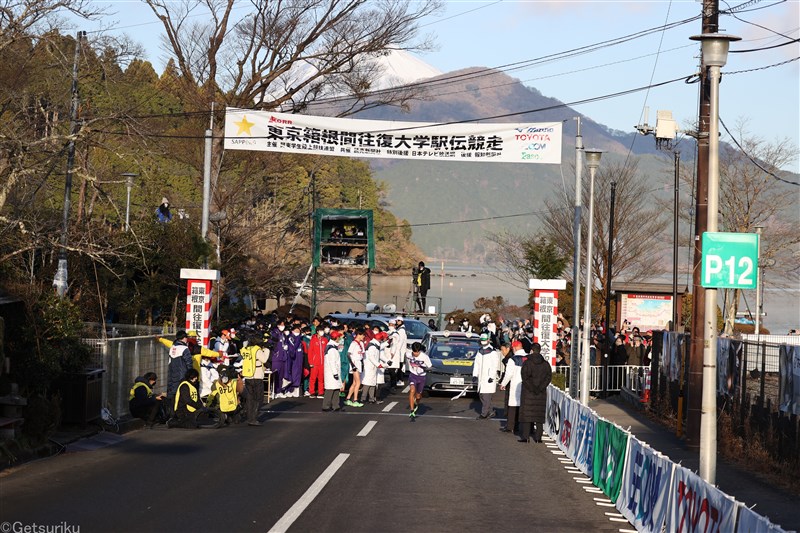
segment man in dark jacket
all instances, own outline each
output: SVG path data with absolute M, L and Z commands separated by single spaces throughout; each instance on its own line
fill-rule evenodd
M 420 261 L 416 273 L 414 281 L 417 294 L 416 302 L 419 312 L 425 312 L 426 302 L 426 297 L 427 293 L 430 289 L 430 280 L 431 270 L 425 266 L 424 262 Z
M 186 331 L 178 331 L 175 338 L 175 341 L 169 350 L 169 354 L 170 358 L 168 366 L 167 397 L 173 399 L 179 386 L 187 371 L 193 367 L 192 362 L 192 356 L 187 343 L 188 337 Z
M 163 417 L 162 406 L 162 401 L 166 395 L 162 394 L 156 396 L 152 390 L 157 380 L 157 376 L 154 372 L 149 372 L 140 377 L 137 377 L 130 391 L 129 398 L 129 408 L 130 412 L 133 417 L 145 420 L 148 427 L 152 427 L 159 416 Z
M 552 378 L 552 371 L 549 364 L 541 355 L 541 347 L 539 343 L 533 343 L 529 358 L 523 363 L 521 371 L 522 383 L 521 403 L 519 416 L 520 422 L 520 435 L 519 442 L 528 443 L 531 431 L 531 425 L 535 424 L 533 438 L 534 442 L 540 443 L 542 438 L 546 407 L 546 392 Z
M 174 402 L 174 417 L 169 420 L 167 425 L 171 428 L 178 427 L 195 429 L 197 426 L 197 421 L 198 415 L 206 411 L 204 404 L 200 401 L 197 388 L 199 379 L 199 372 L 191 367 L 186 373 L 178 388 Z

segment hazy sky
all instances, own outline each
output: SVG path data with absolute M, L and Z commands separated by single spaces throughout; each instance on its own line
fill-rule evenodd
M 500 67 L 526 61 L 520 68 L 503 68 L 507 73 L 548 96 L 570 103 L 690 76 L 698 71 L 699 45 L 688 38 L 701 32 L 701 3 L 693 0 L 673 1 L 502 1 L 447 1 L 444 12 L 423 22 L 422 32 L 435 34 L 439 50 L 418 54 L 421 59 L 444 72 L 470 67 Z M 720 117 L 734 134 L 743 120 L 749 132 L 767 141 L 789 140 L 795 148 L 800 144 L 800 61 L 764 68 L 800 56 L 800 43 L 773 47 L 800 37 L 800 3 L 796 1 L 765 0 L 761 2 L 740 0 L 731 4 L 721 3 L 721 9 L 739 6 L 734 15 L 720 15 L 720 31 L 744 38 L 731 46 L 731 51 L 775 47 L 758 52 L 730 53 L 720 88 Z M 615 130 L 630 131 L 643 120 L 644 106 L 650 107 L 649 123 L 654 126 L 657 109 L 671 110 L 680 128 L 690 128 L 697 116 L 698 85 L 680 81 L 628 95 L 574 106 L 579 112 Z M 160 72 L 165 55 L 160 49 L 160 27 L 149 9 L 138 1 L 108 4 L 117 14 L 103 21 L 106 26 L 116 19 L 119 32 L 125 32 L 145 47 L 148 58 Z M 620 44 L 563 58 L 566 52 L 652 29 L 656 31 Z M 698 17 L 688 22 L 660 32 L 659 27 Z M 785 169 L 800 172 L 797 158 Z M 653 142 L 651 136 L 642 142 Z

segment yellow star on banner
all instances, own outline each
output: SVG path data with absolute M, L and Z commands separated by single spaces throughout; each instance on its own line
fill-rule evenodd
M 255 124 L 247 121 L 246 114 L 242 119 L 242 120 L 238 122 L 233 123 L 238 127 L 237 136 L 245 132 L 249 135 L 253 135 L 250 130 Z

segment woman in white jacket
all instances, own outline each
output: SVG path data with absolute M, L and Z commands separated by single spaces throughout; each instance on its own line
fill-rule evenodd
M 512 342 L 513 355 L 507 360 L 505 371 L 505 375 L 501 383 L 501 390 L 509 389 L 507 420 L 505 427 L 501 428 L 501 431 L 508 432 L 513 431 L 517 423 L 521 396 L 522 386 L 521 367 L 527 356 L 520 341 L 516 340 Z
M 335 410 L 340 410 L 339 401 L 339 392 L 344 390 L 344 385 L 341 373 L 341 360 L 338 341 L 342 335 L 341 331 L 337 330 L 332 330 L 329 334 L 329 340 L 326 346 L 324 357 L 324 374 L 323 378 L 324 388 L 322 411 L 329 412 Z
M 378 332 L 369 342 L 365 352 L 363 364 L 363 371 L 361 375 L 361 380 L 362 388 L 360 402 L 365 402 L 376 403 L 376 393 L 378 368 L 380 364 L 380 347 L 382 339 L 386 334 L 382 332 Z

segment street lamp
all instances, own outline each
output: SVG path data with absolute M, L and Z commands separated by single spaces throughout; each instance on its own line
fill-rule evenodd
M 126 204 L 125 227 L 125 232 L 129 231 L 130 227 L 129 220 L 130 222 L 130 211 L 131 191 L 134 184 L 134 178 L 138 177 L 138 173 L 126 172 L 121 174 L 121 176 L 126 178 L 126 185 L 127 191 Z
M 717 374 L 716 363 L 717 341 L 717 289 L 706 287 L 705 291 L 703 350 L 703 382 L 701 405 L 699 474 L 707 483 L 715 484 L 717 439 L 716 412 L 716 384 Z M 740 40 L 740 37 L 714 33 L 692 36 L 692 40 L 701 41 L 702 51 L 702 68 L 708 68 L 710 87 L 709 103 L 710 107 L 707 218 L 707 233 L 718 232 L 719 188 L 719 91 L 720 70 L 726 63 L 730 42 Z
M 584 314 L 583 312 L 584 324 L 582 335 L 582 346 L 580 399 L 582 404 L 587 405 L 589 400 L 590 370 L 590 360 L 589 331 L 591 324 L 591 299 L 593 280 L 592 281 L 593 224 L 594 186 L 595 174 L 600 162 L 602 151 L 594 149 L 584 149 L 587 168 L 589 168 L 590 178 L 588 223 L 586 261 L 586 280 Z

